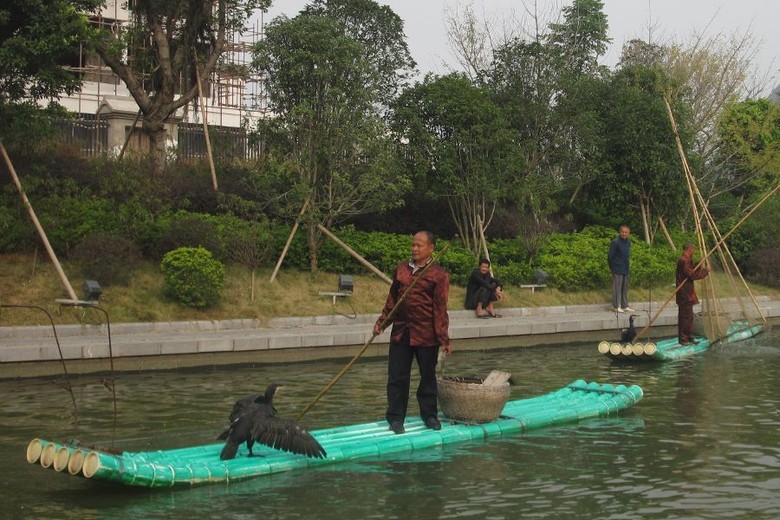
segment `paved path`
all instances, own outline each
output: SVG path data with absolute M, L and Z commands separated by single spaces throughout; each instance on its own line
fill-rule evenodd
M 110 328 L 114 370 L 145 370 L 228 364 L 285 362 L 354 356 L 366 343 L 377 315 L 359 315 L 353 318 L 333 315 L 303 318 L 276 318 L 267 323 L 248 320 L 113 324 Z M 605 305 L 574 305 L 570 306 L 501 309 L 502 318 L 477 319 L 471 311 L 452 311 L 450 331 L 454 349 L 481 349 L 579 342 L 594 342 L 619 339 L 619 329 L 627 326 L 628 315 L 611 312 Z M 50 326 L 33 327 L 0 327 L 0 378 L 28 377 L 61 374 L 63 369 L 57 344 Z M 104 325 L 65 325 L 57 327 L 57 335 L 69 372 L 76 373 L 109 371 L 110 365 L 108 327 Z M 649 339 L 676 334 L 676 306 L 672 304 L 666 307 L 645 336 Z M 780 301 L 758 298 L 759 306 L 771 323 L 780 323 Z M 662 302 L 637 304 L 638 324 L 641 328 L 659 308 Z M 365 353 L 366 357 L 385 355 L 389 329 L 374 340 Z

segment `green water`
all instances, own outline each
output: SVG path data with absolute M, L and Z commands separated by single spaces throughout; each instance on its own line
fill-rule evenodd
M 96 375 L 72 379 L 79 420 L 76 428 L 70 396 L 58 382 L 48 380 L 0 381 L 0 455 L 6 463 L 0 477 L 2 518 L 179 518 L 271 519 L 460 518 L 779 518 L 780 509 L 780 333 L 770 332 L 752 340 L 715 349 L 689 359 L 665 364 L 617 365 L 597 353 L 595 344 L 544 347 L 454 354 L 446 363 L 446 374 L 484 376 L 492 369 L 510 370 L 517 381 L 511 399 L 544 393 L 578 379 L 642 385 L 645 400 L 616 417 L 553 427 L 491 441 L 459 444 L 417 453 L 279 474 L 228 485 L 219 484 L 179 490 L 137 490 L 96 483 L 26 463 L 25 450 L 30 439 L 40 437 L 55 441 L 77 438 L 83 443 L 133 450 L 156 449 L 212 442 L 224 427 L 234 399 L 262 389 L 271 381 L 288 385 L 277 399 L 278 414 L 294 418 L 343 366 L 346 361 L 130 374 L 121 374 L 116 381 L 118 415 L 114 423 L 112 394 Z M 384 361 L 359 361 L 302 421 L 311 429 L 382 419 L 384 408 Z

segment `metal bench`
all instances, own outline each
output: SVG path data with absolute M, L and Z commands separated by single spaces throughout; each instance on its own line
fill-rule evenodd
M 542 289 L 547 287 L 547 285 L 545 284 L 524 284 L 519 286 L 521 287 L 519 288 L 525 288 L 530 289 L 532 293 L 534 293 L 536 289 Z

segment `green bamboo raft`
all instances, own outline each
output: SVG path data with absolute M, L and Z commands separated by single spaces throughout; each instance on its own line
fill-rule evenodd
M 653 342 L 624 343 L 601 341 L 598 346 L 599 352 L 619 361 L 671 361 L 689 357 L 709 349 L 714 342 L 710 342 L 705 336 L 695 336 L 696 344 L 681 345 L 676 337 Z M 718 342 L 722 344 L 729 344 L 748 339 L 760 333 L 764 328 L 760 325 L 752 325 L 743 321 L 736 321 L 731 324 L 726 333 Z
M 385 421 L 329 428 L 310 432 L 328 453 L 325 459 L 315 459 L 280 451 L 255 444 L 253 457 L 248 457 L 246 447 L 242 446 L 234 460 L 220 461 L 221 443 L 160 451 L 130 452 L 115 454 L 37 439 L 30 441 L 27 450 L 27 461 L 75 476 L 130 486 L 153 488 L 228 482 L 281 472 L 397 453 L 418 451 L 458 442 L 477 440 L 595 417 L 611 415 L 638 402 L 644 396 L 640 386 L 602 384 L 578 380 L 560 389 L 544 395 L 507 402 L 499 419 L 488 423 L 466 424 L 443 420 L 440 431 L 428 429 L 419 418 L 407 418 L 405 434 L 397 435 L 390 431 Z

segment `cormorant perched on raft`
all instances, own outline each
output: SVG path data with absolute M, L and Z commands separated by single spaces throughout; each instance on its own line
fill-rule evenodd
M 231 425 L 217 438 L 227 441 L 220 455 L 220 460 L 228 460 L 234 458 L 241 443 L 245 441 L 249 452 L 249 456 L 253 456 L 252 449 L 255 442 L 277 449 L 314 458 L 325 458 L 326 452 L 314 437 L 298 426 L 294 420 L 277 417 L 273 402 L 273 397 L 281 385 L 272 384 L 267 387 L 265 394 L 246 396 L 235 403 L 230 415 Z
M 633 342 L 637 335 L 637 332 L 634 326 L 634 319 L 639 316 L 633 314 L 629 316 L 629 324 L 628 328 L 622 331 L 621 338 L 621 343 L 629 343 Z

